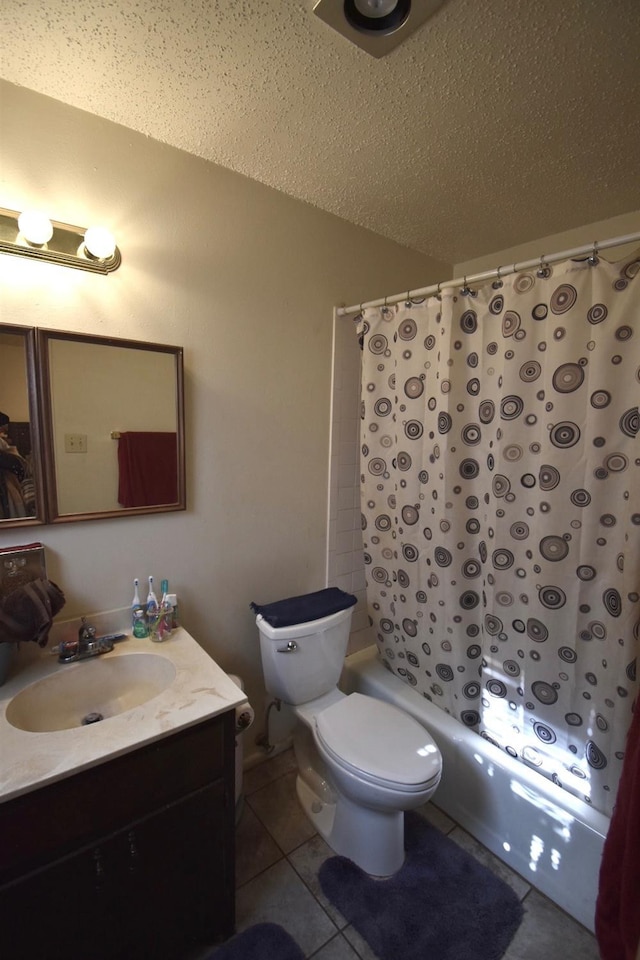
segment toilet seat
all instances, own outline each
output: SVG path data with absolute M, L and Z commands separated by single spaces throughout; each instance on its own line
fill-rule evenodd
M 363 780 L 405 793 L 420 792 L 431 783 L 440 780 L 442 761 L 438 748 L 426 730 L 418 722 L 395 706 L 362 694 L 354 693 L 321 710 L 315 717 L 315 732 L 320 745 L 335 763 Z

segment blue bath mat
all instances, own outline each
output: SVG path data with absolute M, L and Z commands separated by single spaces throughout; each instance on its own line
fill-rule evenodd
M 500 960 L 519 926 L 524 911 L 517 896 L 509 886 L 416 813 L 406 813 L 405 818 L 405 836 L 406 858 L 403 867 L 389 879 L 374 879 L 365 874 L 351 861 L 343 857 L 331 857 L 320 867 L 319 878 L 324 894 L 362 936 L 381 960 Z
M 304 960 L 304 954 L 301 949 L 291 937 L 281 926 L 271 923 L 259 923 L 236 935 L 227 941 L 214 951 L 207 960 Z

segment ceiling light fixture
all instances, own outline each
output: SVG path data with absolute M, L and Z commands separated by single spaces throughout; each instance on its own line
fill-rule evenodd
M 443 4 L 445 0 L 317 0 L 313 9 L 313 13 L 338 32 L 372 56 L 379 58 L 390 52 L 398 46 L 419 27 Z
M 355 29 L 368 32 L 388 34 L 398 29 L 407 20 L 411 7 L 411 0 L 344 0 L 344 14 L 347 20 Z
M 121 254 L 111 233 L 103 227 L 92 227 L 88 229 L 50 220 L 47 215 L 39 211 L 26 211 L 22 213 L 0 207 L 0 253 L 20 256 L 85 270 L 96 273 L 107 274 L 117 269 L 121 262 Z

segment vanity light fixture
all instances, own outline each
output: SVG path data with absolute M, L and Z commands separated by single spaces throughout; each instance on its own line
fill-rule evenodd
M 378 58 L 383 57 L 398 46 L 419 27 L 443 4 L 444 0 L 317 0 L 313 9 L 313 13 L 346 38 L 372 56 Z
M 85 270 L 96 273 L 107 274 L 117 269 L 121 262 L 121 255 L 113 237 L 109 231 L 101 227 L 84 228 L 48 219 L 47 215 L 39 211 L 26 211 L 22 213 L 0 207 L 0 253 L 15 255 Z

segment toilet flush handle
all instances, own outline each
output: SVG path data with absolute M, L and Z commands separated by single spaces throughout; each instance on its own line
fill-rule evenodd
M 285 647 L 277 648 L 277 653 L 292 653 L 297 651 L 298 647 L 295 641 L 290 640 Z

